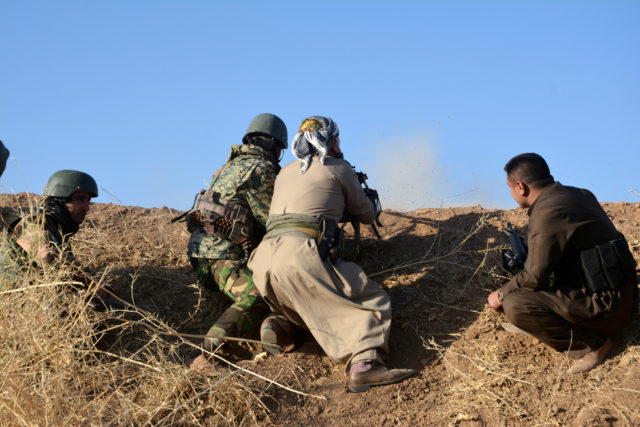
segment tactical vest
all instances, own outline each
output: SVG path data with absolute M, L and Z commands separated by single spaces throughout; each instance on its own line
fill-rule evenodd
M 263 232 L 256 222 L 250 209 L 235 203 L 220 199 L 219 194 L 213 191 L 214 184 L 231 163 L 229 162 L 216 173 L 210 186 L 206 191 L 202 190 L 198 193 L 192 209 L 186 213 L 187 231 L 192 232 L 201 227 L 209 235 L 227 240 L 242 247 L 246 252 L 256 247 L 262 237 Z

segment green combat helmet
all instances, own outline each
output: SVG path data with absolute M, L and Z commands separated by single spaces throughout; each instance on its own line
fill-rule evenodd
M 83 172 L 72 170 L 61 170 L 54 173 L 49 179 L 45 187 L 44 194 L 45 196 L 49 196 L 63 198 L 67 198 L 77 191 L 83 191 L 90 194 L 92 198 L 98 196 L 98 190 L 96 182 L 91 176 Z
M 288 148 L 288 143 L 287 141 L 288 137 L 286 125 L 278 116 L 268 113 L 264 113 L 255 117 L 251 122 L 243 138 L 243 143 L 247 144 L 247 137 L 256 134 L 266 135 L 275 139 L 286 149 Z
M 1 176 L 5 169 L 6 163 L 9 156 L 9 151 L 4 145 L 1 140 L 0 143 L 0 176 Z

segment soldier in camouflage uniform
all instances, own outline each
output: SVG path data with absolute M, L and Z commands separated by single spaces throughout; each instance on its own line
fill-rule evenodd
M 54 173 L 49 179 L 45 187 L 43 206 L 37 211 L 23 217 L 17 217 L 9 223 L 3 237 L 0 252 L 0 271 L 5 280 L 9 277 L 14 277 L 21 271 L 32 266 L 39 266 L 59 257 L 68 266 L 73 267 L 76 272 L 76 279 L 86 283 L 87 276 L 75 265 L 75 260 L 68 239 L 77 232 L 90 208 L 90 199 L 98 195 L 97 184 L 91 176 L 83 172 L 72 170 L 62 170 Z
M 252 120 L 243 139 L 243 145 L 232 145 L 229 160 L 214 174 L 208 192 L 201 192 L 195 209 L 187 214 L 187 226 L 191 234 L 188 244 L 188 256 L 196 274 L 200 286 L 211 290 L 217 288 L 233 301 L 232 305 L 220 316 L 209 330 L 203 343 L 203 349 L 213 351 L 224 342 L 223 337 L 256 328 L 267 309 L 254 286 L 251 271 L 245 266 L 249 253 L 255 248 L 264 234 L 275 178 L 280 169 L 279 162 L 281 151 L 287 148 L 287 130 L 283 121 L 273 114 L 260 114 Z M 202 361 L 203 357 L 196 352 L 189 363 L 192 367 L 195 359 Z

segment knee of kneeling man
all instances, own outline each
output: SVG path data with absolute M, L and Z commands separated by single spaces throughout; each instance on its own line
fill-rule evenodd
M 529 311 L 527 307 L 526 301 L 517 294 L 519 293 L 510 293 L 504 297 L 503 304 L 503 309 L 505 314 L 511 323 L 517 325 L 523 319 L 529 316 Z

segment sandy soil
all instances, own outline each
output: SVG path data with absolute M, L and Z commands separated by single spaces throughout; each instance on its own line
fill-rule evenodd
M 405 382 L 357 394 L 347 393 L 343 367 L 332 363 L 310 336 L 301 336 L 295 349 L 283 355 L 266 357 L 255 344 L 228 343 L 221 353 L 226 359 L 306 395 L 296 393 L 247 375 L 246 380 L 262 391 L 260 398 L 266 408 L 263 423 L 331 425 L 534 425 L 640 425 L 640 322 L 637 318 L 616 341 L 612 355 L 602 365 L 589 373 L 570 376 L 563 375 L 570 361 L 531 338 L 510 335 L 499 327 L 504 318 L 487 307 L 486 296 L 508 278 L 499 261 L 499 252 L 509 242 L 501 230 L 509 220 L 522 235 L 526 235 L 527 216 L 524 210 L 488 210 L 478 207 L 422 209 L 406 213 L 385 211 L 382 216 L 381 240 L 376 240 L 370 230 L 364 226 L 364 255 L 359 263 L 390 293 L 394 309 L 389 366 L 415 368 L 419 373 Z M 203 334 L 228 302 L 222 294 L 198 290 L 185 253 L 188 234 L 183 223 L 170 224 L 170 218 L 178 213 L 166 208 L 149 209 L 96 203 L 81 231 L 74 237 L 74 253 L 93 274 L 102 275 L 128 289 L 126 298 L 184 333 Z M 636 260 L 640 261 L 640 203 L 604 203 L 605 210 L 630 243 Z M 27 195 L 0 195 L 0 207 L 28 206 Z M 142 335 L 120 340 L 123 352 L 133 353 L 144 345 Z M 345 258 L 353 257 L 353 241 L 347 240 Z M 231 369 L 220 362 L 215 369 Z M 257 339 L 256 333 L 246 337 Z

